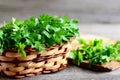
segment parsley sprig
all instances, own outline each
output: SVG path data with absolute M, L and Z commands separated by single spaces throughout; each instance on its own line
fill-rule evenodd
M 33 48 L 34 48 L 39 51 L 44 51 L 46 46 L 48 46 L 49 47 L 55 45 L 53 44 L 57 44 L 61 45 L 64 42 L 69 42 L 71 37 L 80 35 L 79 34 L 79 33 L 77 25 L 78 21 L 74 19 L 70 20 L 69 19 L 69 18 L 65 16 L 64 18 L 58 16 L 54 16 L 45 14 L 43 14 L 38 17 L 39 18 L 33 17 L 32 17 L 29 19 L 23 21 L 13 18 L 12 19 L 9 23 L 4 22 L 4 26 L 1 28 L 0 29 L 0 51 L 1 53 L 5 51 L 3 50 L 12 50 L 17 49 L 19 53 L 21 53 L 25 58 L 26 54 L 25 49 L 28 45 L 29 46 Z
M 109 62 L 113 60 L 120 60 L 120 41 L 116 42 L 116 44 L 108 44 L 104 45 L 102 44 L 103 40 L 101 38 L 100 40 L 96 39 L 93 41 L 88 42 L 83 39 L 80 39 L 80 42 L 81 46 L 76 50 L 71 51 L 70 56 L 71 59 L 73 59 L 73 63 L 77 65 L 81 65 L 79 64 L 85 60 L 88 60 L 89 62 L 89 66 L 87 67 L 90 67 L 95 64 L 100 64 L 100 65 L 106 62 Z

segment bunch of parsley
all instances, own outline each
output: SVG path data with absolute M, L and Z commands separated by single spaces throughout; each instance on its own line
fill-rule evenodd
M 85 60 L 88 60 L 89 62 L 89 66 L 87 67 L 90 67 L 95 64 L 102 64 L 106 62 L 109 62 L 113 60 L 120 60 L 120 41 L 116 42 L 116 44 L 109 44 L 103 45 L 102 42 L 103 42 L 101 38 L 100 40 L 95 39 L 94 41 L 90 41 L 88 44 L 84 39 L 80 39 L 80 42 L 81 46 L 76 50 L 71 51 L 70 56 L 71 59 L 73 59 L 73 63 L 77 65 L 81 65 L 79 64 Z
M 17 49 L 19 53 L 21 53 L 25 58 L 26 54 L 26 53 L 24 49 L 28 46 L 29 46 L 36 49 L 36 50 L 41 51 L 45 50 L 45 47 L 48 46 L 52 46 L 56 43 L 60 45 L 64 42 L 69 42 L 71 37 L 80 35 L 79 34 L 79 31 L 77 25 L 78 21 L 73 19 L 71 20 L 69 20 L 69 18 L 65 16 L 64 18 L 58 16 L 54 16 L 45 14 L 43 14 L 38 17 L 39 18 L 33 17 L 30 18 L 30 19 L 22 21 L 14 18 L 8 23 L 5 22 L 3 27 L 1 28 L 0 29 L 0 51 L 1 53 L 5 51 L 3 50 L 7 50 L 12 49 L 12 50 Z

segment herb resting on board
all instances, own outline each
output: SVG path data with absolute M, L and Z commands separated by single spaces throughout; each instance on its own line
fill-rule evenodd
M 95 64 L 100 64 L 100 65 L 106 62 L 109 62 L 113 60 L 118 60 L 119 62 L 120 58 L 120 41 L 116 42 L 116 44 L 109 44 L 103 45 L 102 42 L 103 42 L 102 39 L 98 40 L 96 39 L 93 41 L 88 42 L 83 39 L 80 39 L 80 44 L 81 46 L 76 50 L 72 50 L 70 54 L 70 58 L 73 60 L 73 63 L 79 66 L 81 62 L 85 61 L 83 60 L 88 60 L 89 62 L 88 68 L 89 67 L 90 67 Z
M 40 15 L 39 18 L 33 17 L 30 18 L 30 19 L 22 21 L 17 19 L 13 18 L 12 19 L 9 23 L 4 22 L 4 26 L 1 28 L 0 29 L 0 52 L 3 53 L 5 49 L 6 50 L 18 50 L 18 53 L 21 53 L 25 58 L 26 54 L 26 53 L 24 49 L 28 46 L 34 48 L 39 51 L 44 51 L 46 46 L 51 47 L 49 46 L 53 46 L 56 43 L 60 45 L 63 43 L 61 42 L 69 42 L 71 37 L 76 36 L 76 38 L 79 34 L 79 31 L 77 25 L 78 21 L 74 19 L 70 20 L 69 19 L 69 18 L 65 16 L 64 18 L 57 16 L 55 16 L 44 14 Z

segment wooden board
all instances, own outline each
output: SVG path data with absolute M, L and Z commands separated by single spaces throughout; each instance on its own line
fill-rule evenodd
M 90 68 L 88 67 L 89 61 L 85 60 L 81 63 L 80 67 L 87 68 L 92 70 L 104 72 L 109 71 L 116 70 L 114 69 L 120 68 L 120 62 L 116 61 L 113 61 L 105 63 L 101 65 L 94 65 Z M 88 41 L 96 39 L 103 39 L 103 44 L 110 43 L 114 44 L 116 41 L 117 40 L 114 40 L 107 38 L 99 36 L 92 35 L 86 34 L 82 34 L 81 33 L 80 38 L 82 38 Z M 72 44 L 72 48 L 75 49 L 80 45 L 78 42 L 79 41 L 74 40 Z
M 112 39 L 100 36 L 89 34 L 80 34 L 80 38 L 82 38 L 88 41 L 96 39 L 103 39 L 103 44 L 109 43 L 113 43 L 113 45 L 116 41 L 117 40 L 112 40 Z

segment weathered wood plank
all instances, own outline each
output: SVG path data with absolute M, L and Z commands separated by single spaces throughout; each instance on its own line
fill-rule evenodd
M 118 0 L 0 0 L 0 20 L 1 22 L 5 20 L 5 21 L 9 21 L 11 18 L 12 17 L 16 17 L 21 19 L 25 19 L 30 17 L 31 16 L 37 16 L 41 13 L 46 13 L 58 15 L 62 15 L 60 16 L 66 15 L 72 18 L 76 18 L 80 20 L 81 23 L 120 23 L 120 1 Z

